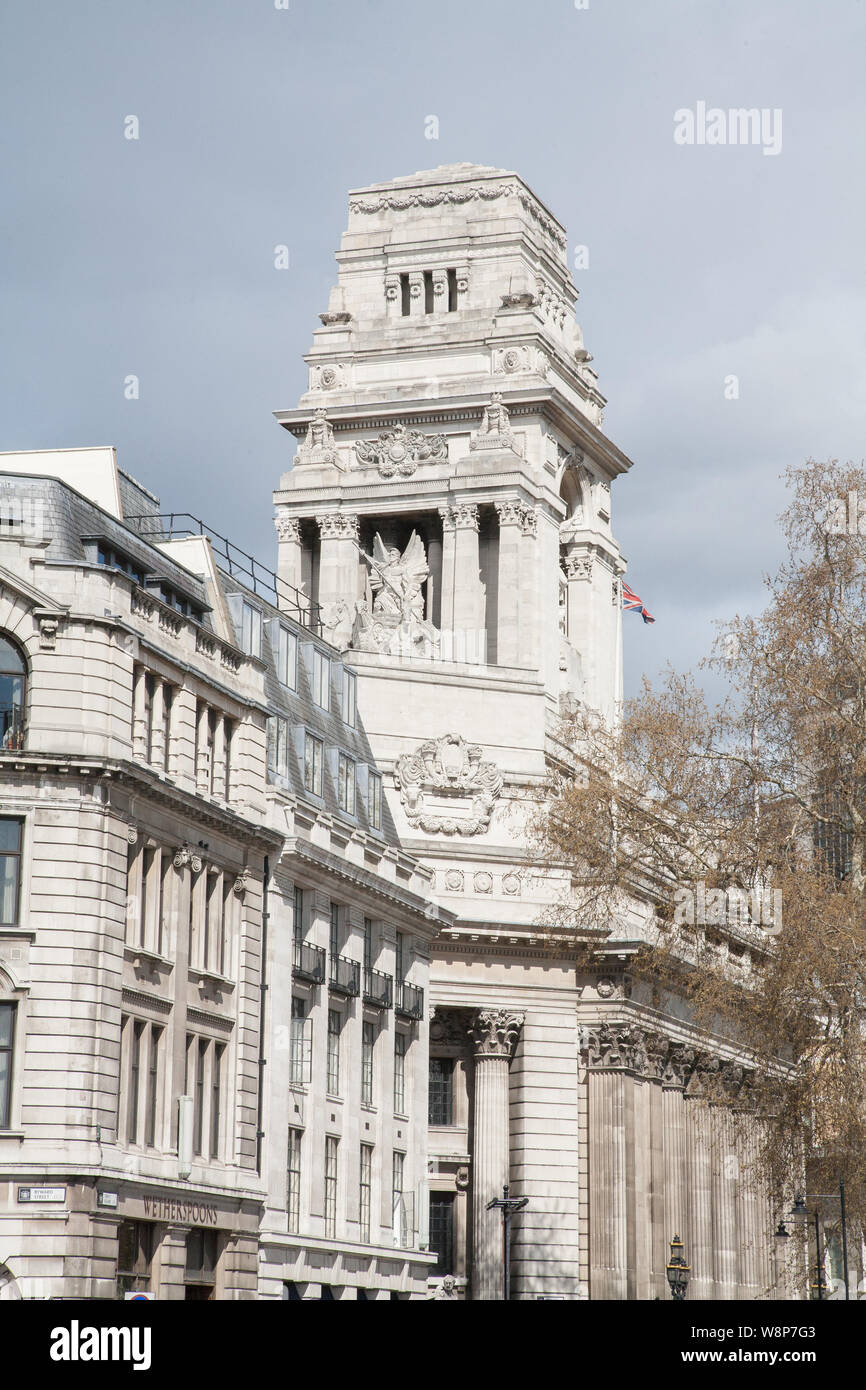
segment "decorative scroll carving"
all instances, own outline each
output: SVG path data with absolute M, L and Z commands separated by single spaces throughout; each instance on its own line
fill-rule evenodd
M 435 1047 L 458 1047 L 462 1052 L 466 1050 L 469 1017 L 466 1013 L 437 1006 L 433 1011 L 430 1026 L 430 1044 Z
M 480 1010 L 469 1031 L 473 1041 L 476 1057 L 493 1057 L 510 1058 L 525 1016 L 507 1009 L 502 1008 Z
M 491 202 L 503 197 L 516 197 L 524 208 L 560 250 L 565 251 L 567 246 L 566 236 L 558 226 L 542 209 L 535 199 L 515 185 L 482 183 L 477 185 L 463 184 L 436 190 L 420 189 L 403 193 L 381 194 L 369 201 L 354 199 L 350 201 L 350 212 L 372 214 L 384 211 L 404 211 L 414 208 L 426 209 L 443 205 L 460 206 L 472 201 Z
M 127 824 L 127 840 L 129 845 L 133 846 L 138 842 L 139 834 L 138 828 L 133 824 Z
M 407 476 L 414 474 L 419 463 L 436 462 L 446 462 L 448 457 L 447 441 L 442 434 L 426 436 L 417 430 L 409 430 L 401 421 L 391 430 L 380 433 L 376 439 L 371 441 L 357 440 L 355 444 L 356 457 L 360 465 L 377 467 L 381 476 L 390 477 L 396 474 Z
M 336 465 L 337 459 L 333 430 L 324 409 L 317 409 L 308 427 L 304 443 L 300 446 L 295 459 L 295 465 Z
M 188 866 L 191 860 L 191 856 L 188 847 L 184 846 L 175 851 L 173 858 L 173 864 L 175 869 L 179 871 Z
M 243 902 L 247 891 L 251 884 L 249 868 L 246 865 L 241 872 L 235 879 L 233 885 L 233 894 Z
M 469 836 L 484 833 L 488 829 L 496 800 L 501 792 L 503 781 L 501 773 L 494 763 L 483 760 L 481 746 L 470 745 L 459 735 L 449 734 L 421 744 L 414 752 L 402 755 L 398 760 L 394 775 L 409 825 L 428 833 L 439 833 Z M 458 810 L 456 801 L 465 803 Z

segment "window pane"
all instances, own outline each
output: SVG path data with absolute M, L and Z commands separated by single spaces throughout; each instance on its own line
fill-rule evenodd
M 23 660 L 17 648 L 4 637 L 0 637 L 0 673 L 24 674 L 25 669 Z
M 7 852 L 18 852 L 20 848 L 21 824 L 20 820 L 9 818 L 0 818 L 0 853 Z
M 429 1067 L 429 1124 L 434 1125 L 450 1125 L 454 1122 L 452 1118 L 453 1074 L 453 1058 L 430 1058 Z

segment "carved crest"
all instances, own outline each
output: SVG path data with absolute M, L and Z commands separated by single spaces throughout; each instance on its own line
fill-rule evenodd
M 481 746 L 468 744 L 460 735 L 448 734 L 421 744 L 415 751 L 401 756 L 395 768 L 395 780 L 409 824 L 428 833 L 467 835 L 483 834 L 489 826 L 495 802 L 502 790 L 502 775 L 494 763 L 483 760 Z
M 371 441 L 358 440 L 355 444 L 356 458 L 361 465 L 377 467 L 381 476 L 390 477 L 396 474 L 407 476 L 414 474 L 419 463 L 448 461 L 447 439 L 441 434 L 426 436 L 417 430 L 409 430 L 401 421 L 391 430 L 380 433 L 376 439 Z

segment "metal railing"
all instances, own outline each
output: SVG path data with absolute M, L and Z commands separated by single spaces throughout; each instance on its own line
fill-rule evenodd
M 394 1006 L 396 1012 L 405 1017 L 415 1020 L 419 1020 L 423 1017 L 424 997 L 423 989 L 414 986 L 405 982 L 397 982 Z
M 134 528 L 141 537 L 155 543 L 198 536 L 207 537 L 219 566 L 232 578 L 238 579 L 255 594 L 262 595 L 301 625 L 316 633 L 321 631 L 321 607 L 260 562 L 192 514 L 185 513 L 125 515 L 124 522 Z
M 295 978 L 300 978 L 316 984 L 324 983 L 326 970 L 326 954 L 324 950 L 311 944 L 296 941 L 294 945 L 293 968 L 292 973 Z
M 347 995 L 356 996 L 360 993 L 360 963 L 343 956 L 331 956 L 329 986 L 332 991 Z
M 364 973 L 364 983 L 363 994 L 364 1002 L 379 1008 L 386 1009 L 390 1007 L 392 1002 L 393 985 L 392 978 L 388 975 L 372 969 L 366 969 Z

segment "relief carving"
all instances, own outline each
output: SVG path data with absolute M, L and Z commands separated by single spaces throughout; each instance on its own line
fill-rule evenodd
M 394 776 L 407 819 L 412 827 L 428 833 L 454 834 L 467 836 L 485 833 L 489 827 L 494 805 L 502 790 L 502 775 L 494 763 L 483 760 L 481 746 L 469 744 L 459 735 L 449 734 L 421 744 L 413 753 L 404 754 L 398 759 Z M 454 805 L 462 800 L 463 806 Z
M 383 478 L 395 475 L 410 476 L 415 473 L 419 463 L 436 462 L 447 462 L 448 456 L 447 440 L 441 434 L 426 436 L 417 430 L 409 430 L 401 421 L 391 430 L 380 433 L 373 441 L 356 440 L 355 451 L 358 463 L 364 466 L 375 466 Z

